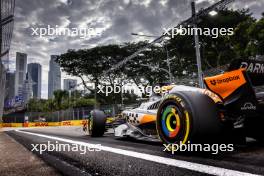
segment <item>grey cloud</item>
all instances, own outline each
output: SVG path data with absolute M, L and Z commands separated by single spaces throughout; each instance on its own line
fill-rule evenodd
M 63 0 L 17 0 L 16 5 L 15 26 L 10 56 L 14 61 L 15 52 L 23 52 L 27 53 L 29 58 L 33 58 L 43 65 L 43 86 L 43 90 L 47 89 L 47 75 L 48 65 L 51 54 L 60 54 L 67 51 L 70 47 L 76 49 L 86 47 L 91 47 L 99 44 L 102 45 L 112 43 L 119 43 L 138 40 L 139 39 L 130 35 L 131 32 L 143 32 L 152 35 L 159 35 L 163 32 L 161 27 L 171 27 L 180 21 L 190 17 L 191 13 L 190 6 L 190 0 L 163 0 L 168 2 L 164 6 L 160 4 L 161 0 L 73 0 L 69 1 Z M 66 23 L 66 19 L 70 28 L 76 27 L 80 24 L 84 24 L 88 27 L 100 28 L 107 27 L 100 38 L 99 37 L 83 40 L 78 37 L 57 36 L 53 38 L 41 39 L 31 35 L 30 27 L 53 25 L 61 25 Z M 249 2 L 248 0 L 239 0 L 231 6 L 235 8 L 243 8 L 248 6 L 258 19 L 263 11 L 264 0 L 253 0 Z M 216 1 L 206 0 L 198 4 L 197 9 L 205 7 Z M 46 92 L 43 92 L 44 97 L 46 97 Z M 146 1 L 150 4 L 144 5 Z

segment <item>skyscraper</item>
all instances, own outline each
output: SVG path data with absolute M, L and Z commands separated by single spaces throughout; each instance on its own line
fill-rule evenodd
M 64 89 L 65 90 L 69 91 L 71 88 L 71 90 L 75 90 L 77 85 L 77 80 L 71 79 L 64 79 L 64 87 L 63 85 Z
M 13 72 L 6 72 L 6 78 L 5 93 L 5 98 L 9 100 L 13 99 L 15 96 L 15 73 Z
M 41 84 L 42 68 L 40 64 L 38 63 L 31 63 L 29 64 L 28 65 L 28 75 L 29 79 L 33 80 L 32 81 L 32 85 L 33 97 L 34 98 L 40 99 L 41 97 Z
M 3 64 L 2 65 L 2 60 L 0 60 L 0 93 L 1 91 L 0 96 L 0 123 L 2 122 L 2 118 L 4 103 L 4 95 L 6 95 L 2 92 L 5 92 L 5 78 L 6 80 L 5 72 L 5 68 Z
M 22 94 L 24 82 L 26 80 L 27 66 L 27 54 L 23 53 L 21 53 L 17 52 L 16 55 L 16 67 L 15 84 L 15 95 L 18 96 L 22 96 Z
M 3 106 L 8 107 L 12 107 L 15 101 L 15 72 L 13 72 L 7 71 L 6 74 L 5 91 L 5 100 L 4 98 L 5 105 Z
M 3 106 L 4 106 L 5 84 L 6 75 L 5 73 L 6 69 L 2 63 L 2 61 L 4 57 L 8 57 L 8 55 L 11 43 L 13 29 L 14 23 L 14 16 L 15 0 L 4 1 L 2 0 L 0 2 L 0 22 L 1 20 L 0 29 L 0 93 L 0 122 L 2 122 Z
M 32 87 L 33 83 L 31 79 L 32 78 L 30 78 L 28 73 L 26 73 L 26 79 L 24 80 L 22 94 L 23 99 L 25 103 L 29 103 L 28 102 L 32 97 L 33 99 L 33 94 Z
M 53 98 L 53 92 L 56 90 L 60 90 L 61 88 L 61 73 L 59 64 L 55 62 L 55 61 L 58 56 L 54 55 L 51 55 L 51 59 L 49 65 L 49 69 L 48 92 L 48 98 Z

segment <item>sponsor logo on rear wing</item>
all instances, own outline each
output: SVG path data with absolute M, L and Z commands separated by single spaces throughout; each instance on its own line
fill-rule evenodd
M 256 62 L 255 63 L 251 62 L 242 62 L 240 68 L 245 68 L 248 72 L 260 74 L 260 73 L 263 74 L 264 74 L 264 63 L 260 63 Z

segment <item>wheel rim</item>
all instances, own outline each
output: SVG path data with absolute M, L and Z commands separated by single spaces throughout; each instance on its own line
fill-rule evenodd
M 93 119 L 94 118 L 90 117 L 89 124 L 88 123 L 89 134 L 93 133 L 92 132 L 93 124 Z
M 167 138 L 175 138 L 179 132 L 180 130 L 181 124 L 179 115 L 176 108 L 172 106 L 167 106 L 162 114 L 161 125 L 162 123 L 162 129 Z
M 173 103 L 169 102 L 171 103 L 166 103 L 162 105 L 160 110 L 158 114 L 157 121 L 158 127 L 157 127 L 160 139 L 166 143 L 173 143 L 184 144 L 189 140 L 190 132 L 190 118 L 189 114 L 182 106 L 177 104 L 178 103 Z

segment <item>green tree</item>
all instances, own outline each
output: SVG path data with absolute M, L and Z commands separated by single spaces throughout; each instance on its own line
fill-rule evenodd
M 202 62 L 202 69 L 205 70 L 212 69 L 224 65 L 228 64 L 233 59 L 244 57 L 246 48 L 249 41 L 249 36 L 247 30 L 251 24 L 253 24 L 255 20 L 251 15 L 248 10 L 240 10 L 236 11 L 232 10 L 224 9 L 215 16 L 206 15 L 200 18 L 198 22 L 197 27 L 204 29 L 209 28 L 211 31 L 215 28 L 219 29 L 223 28 L 227 29 L 232 27 L 234 30 L 234 35 L 229 36 L 227 35 L 221 35 L 219 34 L 217 38 L 212 38 L 212 36 L 201 35 L 199 36 L 200 42 L 200 47 Z M 195 49 L 194 42 L 194 36 L 190 35 L 178 35 L 172 39 L 168 42 L 167 46 L 171 60 L 171 68 L 174 76 L 181 79 L 184 78 L 193 78 L 197 77 L 197 70 Z
M 256 57 L 254 56 L 259 55 L 264 55 L 264 18 L 263 16 L 260 20 L 252 24 L 251 25 L 248 30 L 248 35 L 250 39 L 245 51 L 250 56 Z
M 49 99 L 45 102 L 44 107 L 44 112 L 51 112 L 56 110 L 56 105 L 53 99 Z
M 128 82 L 146 86 L 161 82 L 165 82 L 169 79 L 169 75 L 161 69 L 155 69 L 158 67 L 169 70 L 166 61 L 167 54 L 165 48 L 166 45 L 169 54 L 171 70 L 174 76 L 179 78 L 190 77 L 195 78 L 197 71 L 196 58 L 194 44 L 194 37 L 189 35 L 177 36 L 169 41 L 161 47 L 153 46 L 125 64 L 120 68 L 104 76 L 103 71 L 108 70 L 128 56 L 132 54 L 141 48 L 147 45 L 148 41 L 144 41 L 136 43 L 125 43 L 122 45 L 114 45 L 98 46 L 90 49 L 70 50 L 59 57 L 57 61 L 64 70 L 70 75 L 80 77 L 85 87 L 93 94 L 94 90 L 87 86 L 86 81 L 95 83 L 102 86 L 110 84 L 113 88 L 114 84 L 122 85 Z M 248 57 L 254 53 L 261 53 L 263 44 L 261 28 L 263 29 L 261 19 L 258 25 L 252 26 L 256 21 L 251 15 L 248 10 L 239 10 L 237 11 L 225 9 L 219 12 L 217 16 L 212 17 L 208 15 L 202 16 L 197 25 L 201 28 L 207 28 L 211 29 L 216 28 L 234 28 L 234 36 L 221 36 L 214 38 L 204 35 L 200 36 L 202 61 L 203 70 L 214 68 L 229 63 L 233 59 L 244 57 Z M 107 97 L 102 94 L 98 94 L 100 103 L 115 103 L 120 101 L 120 95 L 111 94 Z
M 68 91 L 64 90 L 57 90 L 53 92 L 54 96 L 54 101 L 56 105 L 56 109 L 60 110 L 62 108 L 62 104 L 64 100 L 68 100 Z

